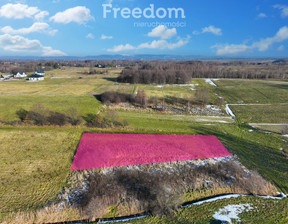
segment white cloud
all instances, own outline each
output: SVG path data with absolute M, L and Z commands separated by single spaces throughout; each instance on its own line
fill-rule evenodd
M 236 54 L 243 53 L 248 51 L 252 48 L 244 44 L 234 45 L 236 44 L 228 44 L 222 45 L 218 44 L 213 46 L 210 48 L 215 48 L 217 49 L 217 53 L 215 54 L 219 55 Z
M 107 36 L 103 34 L 102 33 L 101 38 L 102 40 L 111 39 L 113 39 L 113 36 Z
M 220 28 L 216 28 L 215 26 L 211 25 L 210 26 L 202 28 L 202 29 L 201 33 L 200 31 L 193 31 L 192 34 L 195 35 L 199 35 L 205 33 L 211 33 L 218 36 L 222 36 L 222 29 Z
M 155 40 L 150 43 L 143 43 L 138 46 L 138 49 L 144 49 L 142 48 L 153 49 L 171 49 L 169 50 L 175 49 L 187 44 L 190 41 L 186 40 L 183 40 L 181 39 L 177 41 L 179 42 L 174 43 L 170 43 L 165 40 Z
M 122 45 L 114 46 L 114 48 L 112 49 L 108 49 L 109 52 L 117 52 L 129 50 L 133 50 L 136 49 L 136 48 L 129 44 L 125 44 L 127 45 Z
M 280 45 L 277 49 L 279 51 L 284 51 L 285 50 L 285 46 L 284 45 Z
M 217 55 L 235 54 L 242 53 L 249 51 L 249 50 L 258 49 L 258 51 L 265 51 L 269 49 L 273 44 L 282 42 L 288 40 L 288 27 L 286 26 L 285 26 L 279 29 L 279 30 L 273 37 L 265 38 L 259 41 L 255 42 L 250 46 L 246 44 L 238 44 L 240 45 L 232 44 L 226 44 L 224 45 L 218 44 L 211 47 L 217 49 Z
M 10 19 L 18 19 L 29 18 L 33 18 L 33 16 L 36 16 L 38 19 L 44 16 L 48 12 L 43 12 L 36 7 L 29 7 L 28 5 L 17 3 L 18 4 L 14 4 L 9 3 L 4 5 L 0 8 L 0 17 L 4 17 Z
M 95 38 L 93 34 L 91 33 L 90 33 L 85 37 L 89 39 L 94 39 Z
M 149 37 L 160 37 L 162 39 L 168 39 L 172 37 L 177 35 L 177 33 L 176 28 L 169 29 L 165 26 L 163 25 L 159 25 L 159 26 L 155 28 L 150 32 L 148 34 Z
M 27 28 L 15 29 L 14 30 L 11 26 L 7 26 L 0 28 L 0 32 L 7 34 L 18 34 L 25 35 L 36 32 L 42 33 L 46 33 L 50 35 L 56 35 L 54 34 L 58 31 L 57 30 L 53 30 L 49 25 L 50 24 L 37 22 L 31 26 Z
M 90 9 L 89 9 L 84 6 L 79 6 L 72 8 L 65 10 L 66 11 L 56 13 L 55 15 L 50 18 L 50 21 L 55 21 L 53 22 L 67 24 L 73 22 L 75 22 L 79 24 L 84 24 L 89 21 L 91 20 L 95 20 L 93 16 L 91 16 L 90 11 Z
M 50 47 L 43 47 L 42 52 L 42 56 L 50 57 L 61 56 L 66 56 L 68 55 L 63 52 L 59 50 L 56 50 Z
M 40 21 L 44 19 L 45 17 L 49 15 L 49 12 L 45 11 L 41 11 L 40 13 L 36 14 L 34 18 L 38 21 Z
M 258 18 L 267 18 L 268 16 L 264 13 L 259 13 L 257 17 Z
M 259 51 L 265 51 L 269 49 L 274 43 L 279 43 L 284 41 L 288 39 L 288 27 L 286 26 L 283 27 L 279 29 L 279 30 L 274 37 L 266 38 L 254 43 L 252 46 L 255 48 L 258 48 Z
M 213 27 L 215 26 L 210 25 L 210 26 L 202 28 L 202 33 L 211 33 L 215 35 L 221 36 L 222 34 L 222 30 L 219 28 Z
M 189 43 L 190 36 L 186 37 L 188 38 L 183 39 L 179 38 L 179 39 L 177 42 L 173 43 L 169 43 L 168 41 L 164 40 L 155 40 L 149 43 L 142 43 L 135 47 L 129 44 L 123 45 L 114 46 L 114 48 L 112 49 L 108 49 L 108 51 L 113 52 L 117 52 L 130 50 L 141 49 L 168 49 L 172 50 L 183 46 Z
M 283 18 L 288 17 L 288 6 L 282 5 L 274 5 L 273 7 L 277 9 L 280 9 L 281 11 L 281 15 Z
M 0 48 L 1 48 L 7 51 L 18 52 L 41 53 L 43 57 L 44 56 L 63 56 L 67 55 L 63 52 L 58 50 L 54 50 L 53 48 L 47 46 L 43 46 L 40 42 L 39 40 L 31 40 L 18 35 L 14 36 L 13 36 L 9 34 L 3 34 L 5 35 L 0 35 Z

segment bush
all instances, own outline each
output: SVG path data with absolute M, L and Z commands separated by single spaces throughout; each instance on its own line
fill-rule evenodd
M 86 122 L 86 125 L 89 127 L 94 127 L 105 128 L 110 127 L 110 126 L 107 121 L 106 123 L 105 120 L 100 114 L 96 115 L 98 114 L 90 114 L 92 113 L 88 114 L 84 117 L 83 117 Z
M 66 115 L 61 113 L 55 112 L 51 112 L 49 118 L 48 116 L 47 121 L 52 125 L 57 125 L 62 126 L 66 124 L 68 119 Z
M 281 131 L 282 136 L 283 135 L 288 134 L 288 125 L 287 125 L 283 127 Z
M 111 208 L 116 205 L 120 207 L 124 206 L 126 212 L 133 214 L 143 212 L 156 215 L 170 214 L 182 204 L 184 194 L 187 201 L 189 195 L 193 201 L 201 196 L 209 197 L 221 193 L 241 193 L 261 195 L 273 195 L 278 191 L 272 184 L 265 180 L 256 172 L 249 172 L 240 164 L 234 161 L 228 161 L 197 167 L 186 164 L 169 164 L 169 171 L 159 171 L 155 172 L 154 165 L 143 165 L 137 168 L 129 167 L 129 169 L 123 168 L 116 168 L 107 175 L 94 172 L 89 175 L 87 182 L 87 190 L 81 193 L 78 203 L 83 211 L 89 217 L 104 217 Z
M 102 103 L 107 104 L 114 103 L 119 104 L 117 103 L 130 102 L 128 103 L 134 102 L 134 98 L 133 95 L 129 94 L 114 92 L 105 92 L 101 95 L 101 99 Z
M 83 123 L 83 119 L 81 115 L 79 114 L 77 109 L 73 107 L 69 108 L 67 112 L 68 122 L 74 126 L 79 125 Z
M 200 88 L 202 89 L 197 89 L 195 94 L 195 98 L 196 102 L 201 103 L 199 104 L 205 105 L 209 103 L 209 92 L 207 88 Z
M 33 122 L 33 124 L 42 126 L 48 123 L 47 121 L 47 117 L 45 117 L 45 115 L 32 111 L 29 111 L 27 115 L 28 120 Z
M 20 109 L 17 111 L 16 110 L 16 114 L 22 122 L 25 121 L 26 117 L 27 117 L 28 111 L 22 108 Z

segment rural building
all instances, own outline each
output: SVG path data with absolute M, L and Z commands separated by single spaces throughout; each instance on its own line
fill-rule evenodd
M 3 79 L 7 79 L 11 78 L 11 74 L 7 73 L 3 74 L 5 73 L 2 73 L 1 76 Z
M 35 72 L 35 74 L 44 76 L 45 74 L 45 72 L 41 70 L 39 70 Z
M 44 80 L 44 76 L 42 75 L 41 75 L 36 74 L 32 75 L 29 77 L 29 81 L 43 81 Z
M 107 67 L 103 64 L 98 64 L 96 65 L 95 66 L 95 67 L 99 68 L 103 68 Z
M 26 78 L 27 76 L 28 75 L 24 72 L 16 72 L 18 73 L 14 73 L 13 77 L 16 78 Z

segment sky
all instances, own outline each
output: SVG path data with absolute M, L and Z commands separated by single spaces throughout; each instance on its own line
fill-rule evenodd
M 141 54 L 193 56 L 212 57 L 257 57 L 261 58 L 270 57 L 288 57 L 288 0 L 282 0 L 156 0 L 30 0 L 10 0 L 6 1 L 0 0 L 0 56 L 43 56 L 47 57 L 64 56 L 79 56 L 77 57 L 104 55 L 137 55 Z

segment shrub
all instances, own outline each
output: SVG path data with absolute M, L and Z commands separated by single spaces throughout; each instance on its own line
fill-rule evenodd
M 55 112 L 51 112 L 49 118 L 48 116 L 47 121 L 52 125 L 57 125 L 62 126 L 66 124 L 68 119 L 66 115 L 61 113 Z
M 46 124 L 47 124 L 47 117 L 46 117 L 42 114 L 32 111 L 29 111 L 27 115 L 27 118 L 28 120 L 33 122 L 33 124 L 42 126 Z
M 209 92 L 207 88 L 200 88 L 202 89 L 197 89 L 195 94 L 195 98 L 196 102 L 201 103 L 199 104 L 205 105 L 209 103 Z
M 282 136 L 283 135 L 288 134 L 288 125 L 287 125 L 283 127 L 281 131 Z
M 16 110 L 16 114 L 22 122 L 25 120 L 28 113 L 28 111 L 22 108 L 20 109 L 17 111 Z
M 134 99 L 133 95 L 129 94 L 114 92 L 105 92 L 101 95 L 101 99 L 102 103 L 106 104 L 115 103 L 117 104 L 123 102 L 130 102 L 130 103 L 134 101 Z
M 83 117 L 86 122 L 86 125 L 89 127 L 95 127 L 104 128 L 109 127 L 109 126 L 108 122 L 105 122 L 105 120 L 100 114 L 96 115 L 98 114 L 90 114 L 92 113 L 88 114 L 84 117 Z
M 82 124 L 83 120 L 82 116 L 79 114 L 77 109 L 73 107 L 72 107 L 70 108 L 69 108 L 67 112 L 68 122 L 71 124 L 75 126 L 78 125 Z

